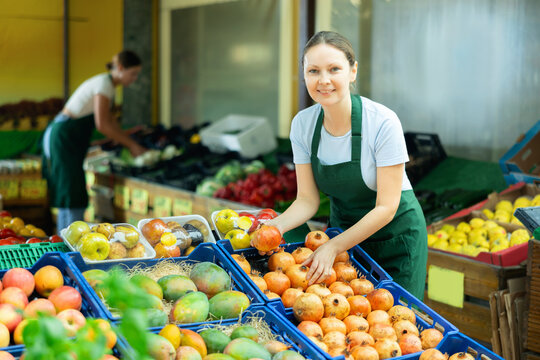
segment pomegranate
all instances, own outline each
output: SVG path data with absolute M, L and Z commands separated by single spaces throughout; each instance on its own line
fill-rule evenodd
M 334 313 L 335 317 L 341 320 L 348 316 L 350 311 L 350 306 L 345 296 L 338 294 L 333 293 L 324 297 L 322 300 L 324 307 L 324 311 L 325 317 L 331 316 Z
M 267 285 L 267 289 L 281 296 L 286 289 L 290 288 L 291 282 L 287 275 L 284 274 L 280 267 L 275 271 L 269 272 L 265 274 L 263 278 Z
M 325 284 L 321 283 L 317 284 L 314 284 L 308 287 L 305 292 L 308 293 L 313 293 L 320 297 L 321 299 L 325 296 L 331 294 L 331 291 L 327 288 Z
M 298 247 L 298 248 L 291 253 L 291 254 L 295 260 L 296 264 L 301 264 L 306 260 L 310 257 L 309 256 L 314 252 L 310 249 L 305 247 Z
M 327 234 L 322 231 L 312 231 L 307 234 L 305 240 L 305 246 L 313 251 L 314 251 L 323 244 L 328 241 L 329 241 L 329 238 Z
M 344 322 L 343 321 L 338 319 L 332 314 L 330 317 L 323 317 L 319 322 L 319 324 L 324 334 L 326 334 L 332 331 L 337 331 L 341 332 L 344 334 L 348 333 L 347 332 L 347 328 Z
M 266 282 L 260 274 L 259 272 L 253 270 L 249 276 L 250 278 L 261 291 L 263 291 L 267 290 L 267 286 Z
M 414 313 L 411 309 L 401 305 L 396 305 L 394 306 L 388 310 L 388 314 L 389 314 L 391 318 L 391 322 L 394 323 L 400 320 L 409 320 L 411 323 L 416 324 L 416 317 Z
M 346 251 L 339 253 L 334 260 L 334 264 L 335 264 L 339 262 L 348 262 L 350 259 L 350 257 L 347 251 Z
M 309 339 L 316 345 L 323 350 L 323 351 L 328 352 L 328 346 L 321 340 L 323 340 L 322 336 L 315 337 L 311 336 L 308 336 L 308 340 Z
M 271 251 L 278 248 L 282 240 L 282 236 L 280 232 L 276 227 L 267 225 L 263 225 L 251 234 L 251 242 L 254 247 L 260 251 L 267 252 Z
M 447 360 L 448 356 L 447 355 L 440 352 L 439 350 L 435 349 L 427 349 L 420 354 L 419 360 Z
M 474 360 L 475 358 L 474 356 L 468 353 L 464 352 L 458 352 L 460 353 L 456 353 L 451 356 L 450 356 L 449 360 Z
M 404 334 L 399 340 L 399 345 L 403 356 L 404 355 L 405 355 L 414 353 L 422 351 L 422 346 L 420 338 L 416 335 L 412 334 Z
M 363 276 L 362 277 L 355 279 L 351 280 L 349 284 L 351 288 L 352 288 L 355 295 L 366 295 L 370 292 L 374 290 L 374 286 L 372 282 L 368 280 Z
M 277 293 L 270 291 L 272 290 L 267 289 L 263 291 L 264 294 L 269 300 L 274 299 L 280 299 L 280 297 Z
M 355 296 L 348 297 L 347 300 L 349 302 L 350 306 L 350 314 L 358 315 L 361 316 L 366 317 L 371 311 L 371 306 L 369 302 L 364 296 L 360 295 L 353 295 Z
M 353 280 L 354 279 L 358 278 L 358 275 L 355 267 L 349 262 L 338 262 L 333 265 L 333 267 L 336 272 L 338 282 L 339 281 L 349 282 Z
M 386 311 L 380 310 L 373 310 L 368 314 L 367 318 L 366 318 L 370 326 L 370 327 L 374 325 L 372 324 L 378 323 L 382 323 L 390 325 L 391 324 L 390 319 L 390 317 Z
M 377 341 L 384 338 L 387 339 L 394 340 L 392 341 L 397 341 L 397 337 L 395 332 L 392 326 L 388 324 L 381 323 L 377 323 L 372 326 L 370 326 L 368 333 Z
M 439 330 L 432 328 L 428 329 L 424 329 L 420 334 L 420 338 L 422 343 L 422 347 L 424 350 L 427 349 L 435 348 L 442 339 L 443 335 Z
M 289 289 L 285 290 L 281 296 L 282 301 L 285 307 L 289 308 L 293 306 L 294 302 L 299 295 L 303 294 L 303 290 L 296 288 L 287 288 Z
M 324 306 L 322 301 L 317 295 L 313 294 L 308 294 L 304 293 L 297 298 L 293 305 L 293 311 L 295 318 L 299 321 L 303 321 L 308 320 L 316 322 L 319 322 L 322 318 L 324 314 Z
M 231 255 L 236 262 L 242 269 L 242 270 L 248 274 L 252 273 L 251 272 L 251 266 L 250 264 L 243 255 L 239 254 L 233 254 Z
M 419 331 L 417 327 L 414 324 L 407 320 L 399 320 L 393 324 L 393 327 L 399 340 L 400 339 L 402 335 L 408 334 L 412 334 L 418 336 L 419 336 Z
M 284 351 L 290 348 L 291 346 L 285 344 L 279 341 L 275 340 L 269 340 L 265 342 L 263 346 L 273 355 L 279 352 Z
M 360 345 L 361 346 L 365 345 L 369 345 L 373 346 L 375 342 L 372 336 L 365 332 L 361 331 L 354 331 L 347 334 L 347 341 L 350 347 L 353 348 L 356 346 Z
M 367 294 L 366 297 L 370 303 L 372 310 L 379 310 L 388 311 L 394 304 L 394 299 L 392 294 L 387 289 L 380 288 L 373 291 Z
M 343 321 L 345 324 L 347 329 L 347 333 L 353 332 L 356 331 L 362 331 L 367 332 L 369 328 L 369 324 L 366 319 L 361 316 L 355 315 L 350 315 L 343 319 Z
M 302 333 L 308 337 L 318 337 L 322 342 L 322 338 L 324 334 L 320 326 L 317 322 L 311 321 L 303 321 L 299 323 L 297 327 Z
M 270 256 L 268 262 L 268 266 L 269 270 L 274 271 L 279 267 L 284 271 L 286 271 L 288 267 L 296 263 L 294 258 L 291 254 L 287 252 L 281 247 L 277 252 Z
M 291 283 L 290 287 L 299 288 L 306 290 L 308 286 L 308 282 L 306 276 L 309 269 L 308 267 L 300 264 L 296 264 L 291 266 L 286 270 L 285 275 L 289 278 Z
M 379 360 L 379 356 L 377 351 L 376 351 L 374 347 L 370 346 L 363 345 L 359 345 L 351 348 L 351 355 L 353 356 L 354 360 Z
M 330 272 L 331 274 L 321 283 L 323 283 L 327 286 L 329 286 L 336 281 L 337 277 L 335 270 L 332 268 L 331 267 Z
M 346 348 L 347 344 L 346 343 L 346 335 L 338 331 L 331 331 L 323 336 L 323 342 L 328 346 L 329 350 L 333 348 Z
M 384 338 L 375 342 L 374 346 L 378 353 L 380 359 L 386 359 L 400 356 L 402 355 L 401 350 L 397 342 L 386 338 Z
M 333 348 L 329 348 L 328 353 L 331 357 L 343 356 L 345 359 L 346 360 L 354 360 L 354 358 L 352 357 L 347 349 L 347 347 L 337 347 Z
M 351 287 L 347 283 L 340 281 L 335 281 L 335 282 L 331 284 L 328 288 L 333 293 L 337 293 L 341 294 L 347 298 L 347 297 L 355 295 Z

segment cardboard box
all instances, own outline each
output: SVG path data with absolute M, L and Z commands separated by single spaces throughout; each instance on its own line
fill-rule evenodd
M 507 183 L 514 183 L 518 181 L 524 181 L 530 183 L 536 182 L 540 184 L 540 119 L 535 125 L 519 138 L 516 142 L 501 158 L 499 162 L 504 175 Z M 515 176 L 518 174 L 523 174 L 523 176 Z M 510 176 L 511 172 L 515 175 Z

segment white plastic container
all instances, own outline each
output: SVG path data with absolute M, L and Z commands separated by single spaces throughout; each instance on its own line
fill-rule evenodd
M 134 226 L 128 223 L 113 223 L 112 225 L 116 227 L 120 225 L 123 226 L 129 227 L 137 231 L 139 235 L 139 242 L 144 246 L 145 250 L 145 257 L 133 258 L 112 259 L 100 260 L 92 260 L 88 259 L 81 255 L 84 261 L 90 264 L 97 263 L 101 263 L 116 262 L 124 260 L 142 260 L 151 259 L 156 257 L 156 253 L 154 249 L 142 235 L 140 231 Z M 66 238 L 65 235 L 67 228 L 61 230 L 60 235 L 66 245 L 73 251 L 78 252 L 78 250 L 69 243 Z M 92 223 L 88 223 L 90 228 L 97 224 Z
M 253 158 L 273 151 L 277 146 L 277 141 L 270 125 L 266 118 L 262 117 L 251 116 L 235 114 L 230 114 L 200 131 L 202 144 L 210 148 L 212 152 L 222 153 L 228 151 L 237 151 L 242 156 L 246 158 Z
M 197 220 L 205 225 L 209 233 L 207 242 L 217 243 L 214 237 L 209 224 L 207 220 L 203 217 L 199 215 L 193 214 L 194 215 L 174 216 L 167 217 L 151 218 L 143 219 L 139 221 L 137 227 L 138 227 L 138 231 L 144 239 L 144 235 L 142 235 L 142 228 L 145 224 L 154 219 L 160 219 L 166 223 L 172 221 L 178 222 L 183 227 L 188 221 L 193 220 Z M 145 240 L 146 242 L 146 237 Z

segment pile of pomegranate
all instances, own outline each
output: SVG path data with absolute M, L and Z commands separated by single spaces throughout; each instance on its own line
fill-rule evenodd
M 289 253 L 282 248 L 268 259 L 268 271 L 263 275 L 253 270 L 246 258 L 238 254 L 231 255 L 258 287 L 269 299 L 280 298 L 286 308 L 291 308 L 298 323 L 297 328 L 316 345 L 333 357 L 343 355 L 348 360 L 354 359 L 373 360 L 384 359 L 421 352 L 420 360 L 447 360 L 448 356 L 435 349 L 443 337 L 442 333 L 433 327 L 420 331 L 416 325 L 416 316 L 412 310 L 402 305 L 394 305 L 394 298 L 391 292 L 383 288 L 375 289 L 373 284 L 363 276 L 359 276 L 356 269 L 352 264 L 346 251 L 336 257 L 331 276 L 322 283 L 309 286 L 305 276 L 310 268 L 301 265 L 313 251 L 330 239 L 323 231 L 312 231 L 306 237 L 304 245 Z M 468 353 L 459 353 L 451 356 L 450 360 L 462 360 L 475 359 Z

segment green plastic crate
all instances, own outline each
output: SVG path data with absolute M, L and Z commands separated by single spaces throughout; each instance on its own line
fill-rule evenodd
M 40 259 L 43 254 L 50 252 L 68 252 L 71 250 L 63 243 L 54 243 L 45 242 L 41 243 L 26 244 L 12 245 L 8 245 L 0 246 L 0 271 L 17 267 L 26 268 L 33 266 L 36 261 Z

